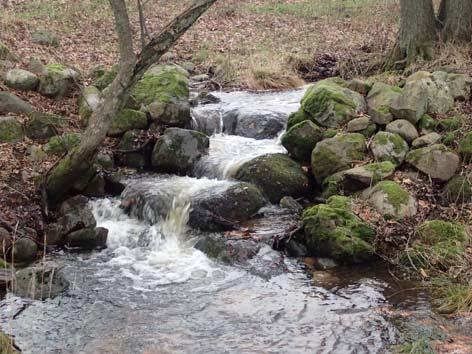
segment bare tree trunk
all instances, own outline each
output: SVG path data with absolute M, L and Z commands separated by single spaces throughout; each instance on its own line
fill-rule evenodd
M 144 5 L 142 1 L 141 0 L 137 0 L 137 4 L 139 17 L 140 28 L 141 48 L 142 50 L 146 45 L 146 43 L 147 39 L 151 39 L 146 25 L 146 19 L 144 13 Z
M 143 76 L 144 72 L 162 56 L 192 25 L 216 0 L 197 0 L 170 23 L 156 36 L 152 38 L 139 55 L 137 61 L 133 50 L 131 33 L 125 0 L 109 0 L 115 17 L 115 24 L 119 39 L 120 53 L 120 69 L 116 78 L 102 93 L 102 101 L 90 118 L 88 126 L 83 134 L 80 145 L 69 152 L 48 174 L 42 187 L 44 196 L 48 205 L 54 206 L 75 189 L 75 184 L 83 175 L 89 175 L 92 168 L 92 161 L 98 147 L 104 140 L 112 120 L 121 109 L 123 109 L 129 95 L 130 88 Z
M 400 26 L 398 39 L 388 56 L 385 65 L 385 69 L 396 69 L 403 68 L 415 62 L 418 58 L 428 60 L 432 59 L 432 50 L 433 44 L 436 38 L 436 20 L 432 0 L 400 0 L 401 11 Z
M 440 6 L 438 17 L 442 25 L 441 37 L 445 40 L 460 41 L 470 41 L 472 38 L 472 0 L 442 0 Z

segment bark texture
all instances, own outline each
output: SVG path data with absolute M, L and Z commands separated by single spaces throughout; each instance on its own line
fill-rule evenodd
M 116 78 L 102 93 L 102 101 L 90 118 L 88 126 L 83 134 L 80 145 L 76 148 L 71 150 L 48 174 L 43 185 L 43 196 L 47 205 L 54 206 L 72 192 L 80 189 L 81 180 L 94 174 L 92 161 L 98 147 L 103 141 L 113 118 L 124 106 L 129 95 L 130 88 L 143 76 L 144 72 L 162 56 L 192 25 L 216 0 L 197 0 L 171 22 L 147 44 L 138 56 L 134 55 L 132 36 L 125 0 L 109 0 L 115 19 L 115 25 L 119 40 L 120 54 L 120 69 Z
M 448 42 L 450 40 L 455 41 L 470 41 L 472 38 L 472 0 L 442 0 L 440 6 L 438 17 L 442 27 L 441 37 Z
M 432 0 L 400 0 L 401 9 L 400 26 L 399 35 L 396 43 L 389 54 L 385 65 L 386 69 L 401 69 L 413 63 L 418 59 L 430 60 L 432 57 L 432 48 L 437 35 L 436 19 L 433 6 Z

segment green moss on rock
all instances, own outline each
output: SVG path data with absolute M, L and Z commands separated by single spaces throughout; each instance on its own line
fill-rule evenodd
M 59 155 L 67 152 L 71 150 L 75 147 L 79 145 L 81 138 L 80 134 L 74 133 L 69 133 L 61 136 L 55 136 L 50 139 L 48 143 L 43 146 L 44 151 L 49 154 Z
M 20 141 L 23 139 L 23 128 L 20 122 L 19 122 L 13 117 L 0 117 L 0 143 L 12 143 Z
M 310 162 L 311 154 L 316 144 L 322 140 L 322 129 L 312 122 L 306 120 L 295 125 L 284 134 L 282 138 L 282 144 L 287 150 L 292 158 L 300 162 Z
M 396 183 L 392 181 L 381 181 L 373 188 L 383 191 L 387 197 L 388 203 L 392 205 L 396 210 L 400 210 L 401 206 L 407 204 L 410 198 L 410 196 L 408 192 Z
M 460 129 L 463 125 L 464 121 L 464 117 L 461 115 L 455 115 L 457 116 L 450 117 L 439 121 L 439 126 L 440 126 L 442 130 L 450 132 L 453 131 Z
M 468 132 L 460 141 L 458 147 L 458 152 L 466 159 L 471 159 L 472 157 L 472 132 Z
M 147 118 L 146 114 L 140 111 L 129 109 L 124 109 L 114 118 L 108 131 L 108 136 L 119 136 L 123 134 L 127 131 L 137 129 L 146 129 L 148 124 Z
M 306 120 L 310 120 L 310 117 L 301 109 L 297 111 L 290 114 L 288 118 L 287 125 L 287 130 L 288 130 L 293 127 L 293 126 Z
M 434 132 L 437 128 L 440 122 L 436 120 L 430 116 L 426 114 L 425 115 L 424 114 L 420 120 L 419 119 L 418 125 L 420 132 L 423 134 Z
M 114 80 L 117 75 L 119 69 L 119 65 L 118 64 L 114 64 L 110 69 L 106 71 L 101 75 L 93 82 L 93 86 L 94 86 L 100 90 L 102 90 L 109 86 L 113 80 Z

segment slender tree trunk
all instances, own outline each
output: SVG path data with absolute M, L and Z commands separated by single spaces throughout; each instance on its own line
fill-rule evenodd
M 445 40 L 460 41 L 470 41 L 472 38 L 472 0 L 442 0 L 440 6 L 438 17 L 442 27 L 441 37 Z
M 83 134 L 80 145 L 76 148 L 71 150 L 48 174 L 42 187 L 44 196 L 48 205 L 53 206 L 62 200 L 76 188 L 76 183 L 82 177 L 90 174 L 93 158 L 99 145 L 103 142 L 112 120 L 121 109 L 123 109 L 129 95 L 130 88 L 143 76 L 144 72 L 162 56 L 192 25 L 216 0 L 197 0 L 170 23 L 156 36 L 152 38 L 139 55 L 137 59 L 133 51 L 133 44 L 125 0 L 109 0 L 114 13 L 116 30 L 118 34 L 120 50 L 120 69 L 116 78 L 102 93 L 102 101 L 90 118 L 88 126 Z
M 430 60 L 432 57 L 432 50 L 433 44 L 436 38 L 436 20 L 432 0 L 401 0 L 400 3 L 401 8 L 400 27 L 398 38 L 396 43 L 388 55 L 385 65 L 385 69 L 398 69 L 403 68 L 413 63 L 418 59 Z

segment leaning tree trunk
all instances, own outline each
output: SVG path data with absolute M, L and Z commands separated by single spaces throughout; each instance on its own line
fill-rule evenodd
M 442 27 L 441 37 L 445 40 L 460 41 L 470 41 L 472 38 L 472 0 L 442 0 L 440 6 L 438 17 Z
M 126 8 L 125 0 L 110 0 L 115 19 L 115 24 L 118 35 L 120 50 L 120 69 L 116 78 L 102 93 L 102 101 L 90 118 L 88 127 L 82 135 L 82 139 L 78 147 L 71 150 L 48 174 L 42 187 L 44 197 L 47 205 L 54 206 L 74 190 L 77 181 L 84 175 L 88 175 L 93 167 L 92 161 L 97 149 L 105 138 L 112 120 L 119 111 L 123 109 L 129 95 L 130 88 L 143 76 L 144 72 L 162 56 L 192 25 L 216 0 L 197 0 L 170 23 L 144 47 L 137 59 L 133 51 L 133 46 L 128 16 Z
M 401 8 L 400 27 L 397 41 L 388 56 L 385 65 L 385 69 L 401 69 L 413 63 L 418 59 L 430 60 L 432 56 L 433 43 L 436 38 L 436 20 L 432 0 L 401 0 L 400 3 Z

